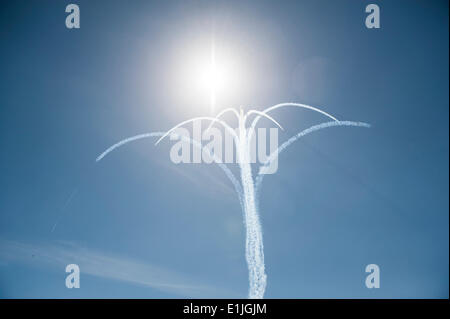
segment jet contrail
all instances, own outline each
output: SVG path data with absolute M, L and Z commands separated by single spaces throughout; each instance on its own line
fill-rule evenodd
M 238 195 L 243 212 L 246 231 L 246 258 L 249 274 L 249 298 L 263 298 L 267 281 L 267 276 L 265 272 L 262 229 L 259 218 L 258 205 L 258 193 L 263 177 L 264 172 L 282 151 L 302 136 L 321 129 L 334 126 L 349 126 L 370 127 L 368 123 L 345 121 L 340 121 L 333 116 L 317 108 L 308 105 L 295 103 L 281 103 L 268 108 L 262 111 L 251 110 L 244 114 L 241 107 L 239 114 L 235 109 L 229 108 L 222 111 L 215 117 L 199 117 L 181 122 L 166 132 L 156 132 L 138 135 L 123 140 L 113 145 L 95 159 L 98 162 L 114 149 L 132 141 L 148 137 L 160 137 L 155 144 L 157 144 L 177 128 L 191 122 L 199 120 L 211 120 L 206 132 L 217 122 L 230 132 L 233 137 L 236 147 L 236 155 L 240 169 L 240 183 L 232 172 L 207 148 L 202 146 L 201 142 L 193 140 L 185 136 L 175 135 L 203 150 L 207 150 L 209 154 L 225 173 L 233 184 Z M 323 114 L 334 121 L 313 126 L 297 134 L 281 145 L 277 150 L 270 154 L 268 160 L 261 165 L 255 181 L 253 178 L 251 165 L 250 144 L 258 120 L 262 117 L 266 117 L 282 129 L 280 124 L 266 113 L 288 105 L 308 109 Z M 218 118 L 227 112 L 233 112 L 237 117 L 239 124 L 237 133 L 223 121 Z M 246 126 L 246 122 L 250 114 L 256 115 L 249 129 Z
M 327 122 L 316 125 L 304 130 L 288 139 L 272 153 L 271 153 L 266 161 L 260 166 L 258 174 L 255 181 L 255 188 L 257 196 L 258 196 L 262 181 L 265 174 L 264 172 L 268 169 L 273 161 L 278 157 L 280 153 L 297 140 L 302 137 L 308 134 L 325 128 L 339 126 L 351 126 L 371 128 L 370 124 L 362 122 L 344 121 L 330 121 L 332 122 Z
M 61 212 L 59 216 L 56 221 L 51 230 L 51 233 L 53 233 L 57 226 L 65 210 L 74 197 L 78 191 L 78 190 L 76 187 L 71 193 L 69 197 L 64 204 L 61 210 Z
M 106 150 L 100 155 L 96 158 L 96 162 L 98 162 L 115 149 L 123 145 L 136 140 L 149 137 L 156 137 L 161 136 L 165 134 L 165 132 L 153 132 L 151 133 L 147 133 L 138 135 L 124 139 L 117 143 L 113 145 Z
M 297 103 L 293 103 L 291 102 L 289 103 L 280 103 L 265 109 L 262 113 L 266 114 L 269 112 L 279 108 L 290 106 L 307 109 L 320 113 L 326 116 L 335 121 L 338 121 L 338 119 L 331 115 L 315 107 L 309 105 Z M 251 142 L 252 137 L 254 133 L 255 129 L 257 123 L 261 117 L 260 115 L 256 117 L 255 118 L 252 123 L 249 132 L 249 142 Z
M 232 183 L 239 198 L 242 207 L 243 203 L 242 194 L 243 194 L 241 185 L 229 168 L 220 161 L 222 160 L 218 158 L 206 147 L 202 147 L 201 143 L 188 137 L 180 135 L 174 133 L 170 133 L 174 136 L 182 139 L 192 144 L 193 146 L 198 148 L 203 151 L 206 150 L 208 154 L 220 168 L 221 168 Z M 151 132 L 137 135 L 124 139 L 113 145 L 106 150 L 100 155 L 96 158 L 96 162 L 98 162 L 111 152 L 117 148 L 133 141 L 145 138 L 152 137 L 158 137 L 165 136 L 167 132 Z

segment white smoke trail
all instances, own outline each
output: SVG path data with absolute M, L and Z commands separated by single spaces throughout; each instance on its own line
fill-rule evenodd
M 216 115 L 215 119 L 219 119 L 220 117 L 226 113 L 231 112 L 236 116 L 239 121 L 239 113 L 233 108 L 227 108 L 223 110 Z M 211 121 L 210 125 L 208 127 L 205 131 L 205 133 L 208 132 L 215 123 L 215 121 Z
M 219 158 L 214 154 L 213 154 L 209 148 L 203 147 L 201 143 L 188 137 L 172 133 L 172 135 L 182 139 L 190 143 L 195 147 L 199 148 L 200 150 L 207 151 L 209 156 L 213 159 L 216 164 L 221 168 L 232 183 L 239 198 L 240 203 L 242 208 L 244 204 L 243 199 L 243 194 L 242 187 L 239 182 L 231 171 L 227 166 L 223 164 Z M 152 132 L 150 133 L 141 134 L 124 139 L 115 144 L 111 146 L 100 155 L 96 158 L 96 162 L 98 162 L 111 152 L 117 148 L 126 144 L 143 138 L 154 137 L 160 137 L 166 135 L 166 132 Z
M 169 130 L 163 134 L 164 135 L 160 137 L 155 144 L 156 145 L 167 136 L 172 132 L 185 124 L 196 121 L 200 120 L 208 120 L 213 122 L 211 123 L 217 122 L 222 125 L 223 125 L 224 128 L 228 130 L 231 135 L 236 139 L 237 139 L 236 133 L 234 131 L 227 123 L 223 121 L 216 118 L 208 117 L 197 117 L 182 122 L 173 127 Z
M 303 104 L 293 103 L 281 103 L 268 108 L 261 112 L 253 110 L 244 115 L 241 108 L 240 114 L 231 109 L 222 110 L 215 118 L 203 117 L 196 118 L 182 122 L 166 132 L 158 132 L 143 134 L 128 138 L 117 143 L 109 148 L 98 157 L 96 161 L 99 161 L 114 149 L 127 143 L 142 138 L 153 136 L 161 136 L 156 144 L 180 126 L 196 120 L 208 120 L 212 121 L 207 130 L 209 130 L 215 122 L 222 124 L 226 130 L 231 131 L 236 145 L 236 153 L 240 169 L 241 184 L 235 177 L 231 171 L 205 147 L 200 143 L 185 136 L 180 137 L 188 141 L 196 147 L 207 150 L 209 154 L 225 173 L 233 184 L 238 195 L 244 216 L 244 222 L 246 230 L 246 257 L 249 273 L 249 298 L 263 298 L 266 286 L 267 278 L 265 272 L 262 229 L 259 218 L 258 207 L 258 195 L 265 171 L 279 154 L 296 140 L 305 135 L 323 128 L 335 126 L 351 126 L 370 127 L 369 124 L 358 122 L 340 121 L 331 115 L 317 108 Z M 280 126 L 275 120 L 265 113 L 286 106 L 294 106 L 309 109 L 321 113 L 334 121 L 316 125 L 297 134 L 284 143 L 274 152 L 269 155 L 267 161 L 263 163 L 255 180 L 253 180 L 250 157 L 250 142 L 253 136 L 257 122 L 263 116 Z M 239 119 L 239 136 L 224 122 L 218 119 L 223 114 L 232 111 Z M 258 115 L 252 122 L 250 129 L 245 128 L 246 117 L 251 114 Z
M 76 187 L 71 193 L 69 197 L 64 204 L 61 210 L 61 212 L 58 218 L 53 226 L 51 230 L 51 233 L 53 233 L 61 219 L 65 210 L 68 206 L 71 201 L 72 201 L 73 197 L 77 194 L 78 190 Z
M 327 122 L 316 125 L 304 130 L 297 134 L 293 136 L 286 141 L 273 152 L 269 156 L 265 162 L 260 166 L 259 172 L 256 178 L 255 185 L 256 193 L 258 197 L 263 178 L 265 176 L 264 172 L 268 169 L 273 161 L 278 157 L 280 153 L 297 140 L 302 137 L 310 133 L 326 128 L 338 126 L 348 126 L 363 127 L 370 128 L 370 124 L 365 123 L 361 122 L 345 121 L 330 121 L 332 122 Z
M 257 114 L 258 116 L 258 118 L 262 116 L 268 119 L 274 123 L 282 130 L 283 130 L 283 127 L 274 119 L 270 116 L 263 112 L 262 112 L 255 110 L 251 110 L 246 113 L 244 121 L 245 120 L 246 120 L 248 116 L 250 116 L 252 114 Z M 253 128 L 254 130 L 254 127 Z
M 259 113 L 267 114 L 267 113 L 280 108 L 290 106 L 307 109 L 320 113 L 335 121 L 338 121 L 338 119 L 326 112 L 320 109 L 309 105 L 289 102 L 290 103 L 283 103 L 277 104 L 268 108 Z M 248 141 L 251 142 L 255 129 L 257 123 L 261 117 L 261 115 L 258 115 L 253 121 L 250 128 Z
M 256 203 L 255 193 L 255 189 L 253 181 L 251 167 L 249 159 L 248 149 L 241 148 L 240 166 L 241 170 L 241 177 L 244 194 L 244 207 L 246 234 L 246 257 L 249 273 L 249 298 L 254 299 L 259 299 L 263 298 L 266 286 L 267 278 L 265 271 L 263 245 L 262 230 Z M 241 141 L 242 145 L 246 145 L 247 141 L 245 139 Z
M 123 145 L 136 140 L 149 137 L 157 137 L 161 136 L 165 134 L 165 132 L 153 132 L 151 133 L 147 133 L 138 135 L 124 139 L 117 143 L 111 146 L 107 149 L 100 155 L 96 158 L 96 162 L 98 162 L 101 160 L 112 151 L 117 148 Z

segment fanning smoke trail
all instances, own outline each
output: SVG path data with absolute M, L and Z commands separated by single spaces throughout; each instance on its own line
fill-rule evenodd
M 231 108 L 225 109 L 214 118 L 210 117 L 197 117 L 180 123 L 166 132 L 156 132 L 138 135 L 123 140 L 113 145 L 96 158 L 97 163 L 113 150 L 129 142 L 148 137 L 160 137 L 155 144 L 157 144 L 168 135 L 172 134 L 192 144 L 196 147 L 206 152 L 220 167 L 231 181 L 238 195 L 244 217 L 244 222 L 246 230 L 246 257 L 249 273 L 249 298 L 263 298 L 267 281 L 265 271 L 262 229 L 259 218 L 258 207 L 258 195 L 265 172 L 282 151 L 298 139 L 312 132 L 325 128 L 335 126 L 349 126 L 370 127 L 370 125 L 362 122 L 340 121 L 331 115 L 319 109 L 308 105 L 295 103 L 281 103 L 268 108 L 262 111 L 251 110 L 244 115 L 242 108 L 239 112 Z M 258 120 L 262 117 L 269 119 L 282 129 L 281 125 L 266 113 L 276 109 L 291 106 L 308 109 L 323 114 L 334 121 L 328 122 L 313 126 L 297 134 L 281 145 L 277 150 L 270 154 L 267 160 L 261 166 L 255 181 L 253 178 L 251 165 L 250 144 L 253 137 Z M 212 122 L 206 131 L 210 129 L 214 123 L 221 124 L 233 137 L 236 148 L 236 155 L 240 169 L 241 184 L 223 162 L 206 147 L 202 147 L 201 143 L 188 137 L 175 134 L 174 130 L 183 125 L 198 120 L 208 120 Z M 238 118 L 239 124 L 238 134 L 219 118 L 227 112 L 232 112 Z M 248 130 L 245 125 L 247 118 L 252 114 L 257 115 Z

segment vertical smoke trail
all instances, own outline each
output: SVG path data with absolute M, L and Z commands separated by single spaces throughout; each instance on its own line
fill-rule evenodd
M 240 163 L 242 181 L 244 194 L 244 209 L 246 233 L 246 257 L 249 273 L 249 298 L 254 299 L 259 299 L 263 298 L 265 290 L 267 277 L 265 273 L 264 259 L 263 246 L 262 231 L 259 219 L 255 197 L 255 190 L 253 180 L 251 174 L 251 167 L 249 163 Z
M 246 232 L 246 257 L 249 273 L 249 293 L 248 297 L 252 299 L 262 299 L 265 291 L 267 279 L 265 271 L 263 245 L 262 230 L 259 218 L 256 202 L 254 181 L 252 175 L 250 151 L 247 139 L 247 131 L 244 126 L 245 119 L 241 117 L 240 126 L 240 134 L 238 150 L 238 160 L 240 168 L 242 185 L 244 197 L 244 217 Z

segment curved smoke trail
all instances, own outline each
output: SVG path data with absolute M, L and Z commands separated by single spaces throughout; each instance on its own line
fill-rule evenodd
M 269 112 L 273 111 L 273 110 L 285 107 L 290 106 L 307 109 L 317 112 L 337 122 L 339 121 L 337 118 L 326 112 L 318 108 L 309 105 L 297 103 L 289 102 L 285 103 L 283 103 L 277 104 L 265 109 L 261 112 L 260 113 L 266 114 Z M 250 128 L 249 133 L 249 139 L 248 137 L 249 142 L 251 142 L 255 129 L 257 123 L 260 119 L 262 115 L 257 115 L 253 121 Z
M 124 139 L 117 143 L 111 146 L 96 158 L 96 162 L 98 162 L 101 160 L 112 151 L 117 148 L 123 145 L 136 140 L 149 137 L 156 137 L 164 135 L 166 133 L 160 132 L 153 132 L 151 133 L 147 133 L 138 135 Z
M 203 147 L 202 144 L 197 141 L 185 136 L 173 133 L 171 134 L 182 139 L 190 143 L 194 146 L 198 148 L 203 151 L 206 150 L 208 154 L 220 168 L 221 168 L 232 183 L 239 198 L 240 204 L 243 209 L 244 205 L 242 187 L 239 182 L 229 168 L 221 162 L 221 160 L 216 155 L 211 153 L 211 150 L 206 147 Z M 115 144 L 111 146 L 96 158 L 96 162 L 98 162 L 111 152 L 117 148 L 126 144 L 143 138 L 154 137 L 159 137 L 164 136 L 167 132 L 153 132 L 141 134 L 124 139 Z
M 272 162 L 278 157 L 280 153 L 297 140 L 302 137 L 308 134 L 325 128 L 339 126 L 348 126 L 363 127 L 370 128 L 370 124 L 362 122 L 344 121 L 331 121 L 316 125 L 304 130 L 290 138 L 269 155 L 268 159 L 260 166 L 259 172 L 256 178 L 255 186 L 257 197 L 258 197 L 263 178 L 265 174 L 264 173 L 269 167 Z

